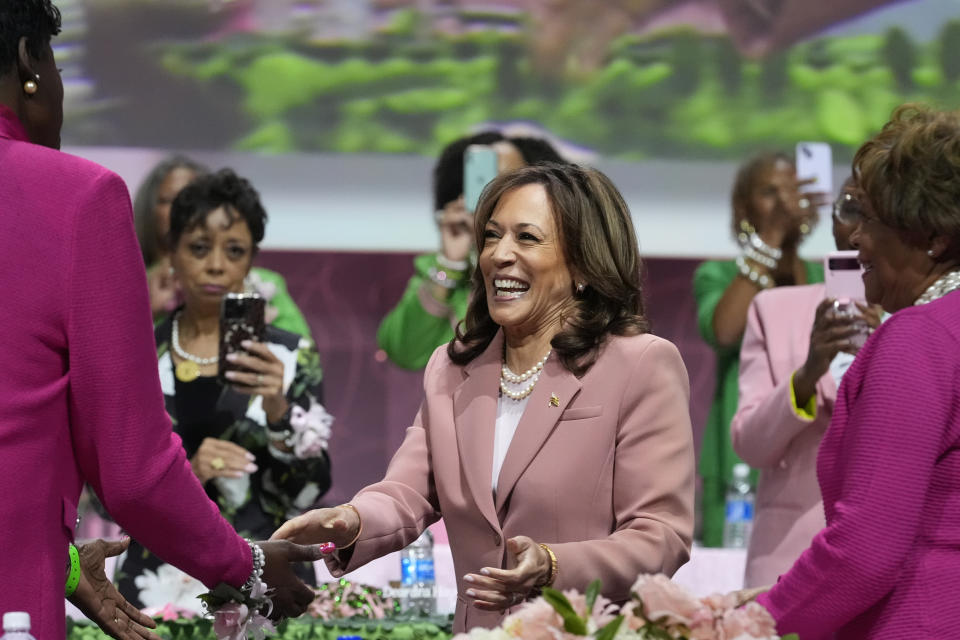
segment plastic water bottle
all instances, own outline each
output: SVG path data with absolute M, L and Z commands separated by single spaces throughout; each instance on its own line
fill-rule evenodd
M 421 616 L 431 616 L 435 614 L 436 608 L 435 580 L 433 550 L 433 537 L 429 531 L 425 530 L 418 539 L 401 552 L 401 579 L 403 590 L 402 608 L 405 613 Z
M 8 612 L 3 614 L 2 623 L 4 634 L 0 640 L 36 640 L 30 633 L 31 623 L 29 613 L 25 612 Z
M 723 546 L 730 548 L 747 548 L 752 531 L 754 507 L 754 496 L 749 477 L 750 469 L 748 465 L 739 463 L 734 466 L 731 482 L 728 488 L 726 496 L 725 521 L 723 535 Z

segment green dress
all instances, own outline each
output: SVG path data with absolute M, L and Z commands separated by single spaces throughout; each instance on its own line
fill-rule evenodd
M 423 370 L 436 348 L 450 342 L 454 337 L 454 327 L 466 316 L 470 287 L 470 277 L 460 281 L 445 303 L 435 300 L 423 289 L 423 285 L 429 282 L 429 270 L 438 266 L 436 253 L 417 256 L 414 261 L 415 273 L 410 280 L 400 301 L 382 320 L 377 333 L 377 343 L 393 363 L 402 368 L 412 370 Z
M 725 347 L 718 346 L 713 330 L 713 316 L 718 303 L 739 272 L 736 262 L 713 260 L 700 264 L 694 275 L 693 286 L 697 307 L 698 325 L 701 336 L 716 351 L 716 387 L 700 450 L 699 471 L 702 482 L 701 506 L 702 526 L 702 541 L 705 546 L 716 547 L 722 545 L 726 486 L 732 474 L 733 466 L 741 461 L 733 450 L 729 430 L 732 418 L 736 411 L 739 393 L 738 378 L 740 343 Z M 805 261 L 807 284 L 823 282 L 824 278 L 822 263 Z M 755 473 L 751 481 L 756 482 Z

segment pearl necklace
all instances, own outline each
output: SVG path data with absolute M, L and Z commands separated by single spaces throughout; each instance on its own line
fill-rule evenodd
M 186 352 L 181 346 L 179 340 L 179 313 L 173 318 L 172 327 L 172 347 L 175 353 L 182 359 L 190 361 L 202 366 L 209 365 L 218 362 L 220 356 L 215 356 L 206 358 L 202 358 Z
M 543 358 L 532 367 L 522 374 L 518 375 L 513 373 L 505 363 L 501 366 L 500 389 L 502 393 L 513 400 L 518 401 L 522 400 L 531 394 L 535 385 L 538 381 L 544 365 L 552 352 L 551 348 Z M 529 384 L 517 391 L 511 390 L 507 383 L 516 384 L 521 384 L 529 380 Z
M 957 289 L 960 289 L 960 270 L 955 270 L 944 274 L 929 286 L 924 293 L 920 295 L 914 303 L 915 306 L 925 304 L 933 301 Z

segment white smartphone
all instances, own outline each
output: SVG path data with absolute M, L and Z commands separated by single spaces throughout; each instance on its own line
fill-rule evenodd
M 471 213 L 475 211 L 483 190 L 498 174 L 498 156 L 495 149 L 491 146 L 485 145 L 469 145 L 466 150 L 464 160 L 464 197 L 466 209 Z
M 836 251 L 828 253 L 824 260 L 824 266 L 826 297 L 846 301 L 865 302 L 865 292 L 862 277 L 862 268 L 857 258 L 858 252 L 854 251 Z
M 827 202 L 819 208 L 820 217 L 828 217 L 831 212 L 831 205 L 833 193 L 833 175 L 832 150 L 828 143 L 822 142 L 801 142 L 796 145 L 796 170 L 798 179 L 802 181 L 813 179 L 811 184 L 804 185 L 801 189 L 803 193 L 827 193 Z

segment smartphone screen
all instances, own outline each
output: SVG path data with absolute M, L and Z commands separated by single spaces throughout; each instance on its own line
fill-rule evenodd
M 470 145 L 465 152 L 464 163 L 464 196 L 466 209 L 471 213 L 475 211 L 483 190 L 498 174 L 498 157 L 494 148 L 486 145 Z
M 812 183 L 801 187 L 802 191 L 806 193 L 814 193 L 819 192 L 827 194 L 827 200 L 832 202 L 833 186 L 832 181 L 833 177 L 832 152 L 829 144 L 822 142 L 801 142 L 796 145 L 796 170 L 798 179 L 802 181 L 812 179 Z M 818 212 L 822 216 L 830 216 L 831 204 L 825 204 L 820 207 Z
M 826 296 L 838 300 L 865 301 L 864 285 L 862 278 L 862 267 L 857 259 L 858 251 L 835 251 L 828 254 L 824 260 L 825 284 Z
M 265 300 L 257 294 L 247 294 L 227 293 L 221 301 L 218 377 L 223 384 L 233 384 L 223 376 L 227 370 L 242 370 L 242 368 L 226 359 L 227 354 L 244 351 L 240 343 L 246 340 L 263 341 L 265 330 Z

